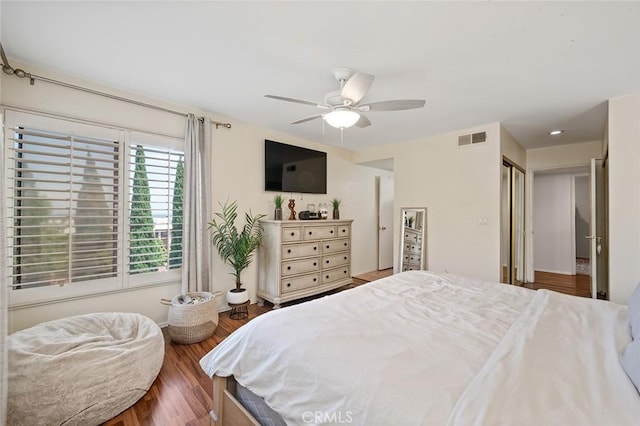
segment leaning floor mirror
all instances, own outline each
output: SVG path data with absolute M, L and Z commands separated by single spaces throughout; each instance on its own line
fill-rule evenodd
M 401 208 L 401 224 L 400 259 L 401 271 L 418 270 L 427 270 L 426 219 L 427 208 Z

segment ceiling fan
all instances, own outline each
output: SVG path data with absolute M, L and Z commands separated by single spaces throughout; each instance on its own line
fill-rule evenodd
M 290 124 L 299 124 L 320 118 L 333 127 L 343 129 L 354 125 L 362 128 L 371 125 L 371 121 L 362 113 L 372 111 L 393 111 L 415 109 L 424 107 L 426 100 L 414 99 L 388 100 L 360 104 L 374 81 L 375 76 L 362 72 L 354 72 L 349 68 L 342 67 L 334 69 L 333 73 L 340 86 L 340 90 L 329 92 L 324 99 L 324 103 L 315 102 L 274 95 L 266 95 L 264 97 L 290 102 L 315 106 L 326 111 L 302 118 Z

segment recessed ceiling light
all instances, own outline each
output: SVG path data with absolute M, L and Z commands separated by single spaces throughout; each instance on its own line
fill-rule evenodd
M 564 130 L 558 129 L 557 130 L 553 130 L 548 133 L 551 135 L 558 135 L 564 132 Z

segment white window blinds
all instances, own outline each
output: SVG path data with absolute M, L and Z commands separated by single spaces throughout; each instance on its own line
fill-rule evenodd
M 11 281 L 14 288 L 26 288 L 53 284 L 62 285 L 74 282 L 102 278 L 115 277 L 118 271 L 117 260 L 119 223 L 118 218 L 118 197 L 120 148 L 118 140 L 101 139 L 28 127 L 16 127 L 13 131 L 9 149 L 11 160 L 8 170 L 9 184 L 8 193 L 12 203 L 12 237 L 9 249 L 12 257 Z
M 130 228 L 129 237 L 129 260 L 128 269 L 131 274 L 137 274 L 147 272 L 164 271 L 181 267 L 182 263 L 182 215 L 183 173 L 183 152 L 168 148 L 138 144 L 131 145 L 129 159 Z

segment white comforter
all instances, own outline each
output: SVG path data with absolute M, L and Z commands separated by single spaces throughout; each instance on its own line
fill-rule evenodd
M 545 291 L 536 292 L 501 284 L 493 284 L 446 275 L 415 271 L 403 273 L 324 298 L 264 314 L 237 330 L 201 360 L 201 365 L 208 375 L 235 376 L 238 382 L 262 398 L 291 425 L 313 424 L 396 425 L 568 425 L 637 424 L 640 420 L 640 397 L 618 362 L 618 354 L 630 340 L 625 307 L 611 303 L 578 298 Z

